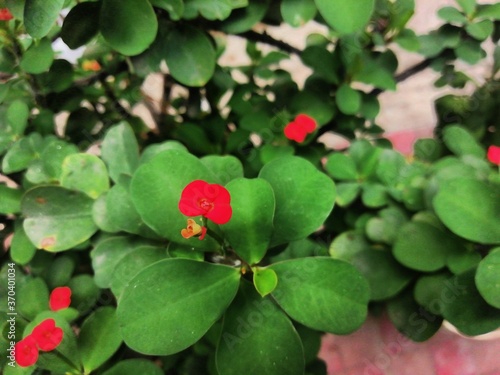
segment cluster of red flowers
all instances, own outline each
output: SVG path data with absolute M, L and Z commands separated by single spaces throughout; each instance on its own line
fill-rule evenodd
M 230 219 L 232 215 L 232 209 L 230 203 L 231 198 L 227 189 L 220 185 L 216 184 L 210 184 L 202 180 L 195 180 L 187 185 L 182 192 L 178 207 L 181 212 L 187 216 L 202 216 L 210 220 L 219 225 L 227 223 Z M 184 238 L 188 238 L 199 235 L 201 241 L 205 236 L 207 228 L 198 224 L 191 218 L 187 220 L 187 228 L 181 230 L 181 234 Z
M 13 16 L 7 8 L 0 8 L 0 21 L 8 21 L 14 18 L 13 17 Z
M 487 157 L 490 162 L 496 165 L 500 165 L 500 147 L 491 145 L 493 146 L 488 147 Z
M 304 114 L 300 114 L 295 117 L 294 121 L 287 124 L 284 129 L 284 133 L 287 138 L 294 141 L 300 143 L 304 142 L 307 135 L 312 133 L 316 130 L 317 125 L 315 120 L 309 116 Z
M 52 351 L 60 344 L 63 338 L 63 330 L 55 325 L 54 319 L 45 319 L 33 329 L 32 333 L 21 340 L 15 346 L 15 358 L 19 366 L 23 367 L 27 367 L 35 364 L 38 359 L 39 354 L 39 350 L 44 351 Z M 69 307 L 71 300 L 71 289 L 68 287 L 58 287 L 53 290 L 50 296 L 49 302 L 49 306 L 52 311 L 57 311 Z

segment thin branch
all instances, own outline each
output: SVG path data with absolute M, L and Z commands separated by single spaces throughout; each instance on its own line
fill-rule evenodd
M 282 41 L 275 39 L 271 36 L 265 32 L 263 33 L 258 33 L 254 31 L 250 30 L 250 31 L 245 32 L 235 35 L 247 39 L 251 41 L 264 43 L 278 48 L 286 52 L 295 54 L 299 56 L 302 52 L 301 50 L 286 43 Z

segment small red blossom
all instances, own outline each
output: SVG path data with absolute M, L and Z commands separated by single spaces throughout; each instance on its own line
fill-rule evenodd
M 36 341 L 32 335 L 29 335 L 15 344 L 15 359 L 18 365 L 22 367 L 28 367 L 36 363 L 38 359 L 39 355 L 39 351 L 36 344 Z
M 317 126 L 316 121 L 312 118 L 304 114 L 300 114 L 295 117 L 294 121 L 291 122 L 285 126 L 284 131 L 285 136 L 289 139 L 300 143 L 304 142 L 307 135 L 314 132 Z
M 68 287 L 57 287 L 51 292 L 49 302 L 50 309 L 53 311 L 57 311 L 69 307 L 71 300 L 71 289 Z
M 230 203 L 231 198 L 229 192 L 223 186 L 216 184 L 210 184 L 202 180 L 195 180 L 187 185 L 182 192 L 179 204 L 179 209 L 185 216 L 197 216 L 201 215 L 218 224 L 224 224 L 228 222 L 232 215 L 232 209 Z
M 500 165 L 500 147 L 492 145 L 492 146 L 489 147 L 487 153 L 487 157 L 490 162 L 496 165 Z
M 6 8 L 0 8 L 0 21 L 8 21 L 14 18 L 10 11 Z
M 46 319 L 34 328 L 31 335 L 34 338 L 39 349 L 43 351 L 50 351 L 55 349 L 61 342 L 63 338 L 63 330 L 60 328 L 55 326 L 55 322 L 54 319 Z
M 207 230 L 207 228 L 198 224 L 192 219 L 188 219 L 187 222 L 187 228 L 182 229 L 181 231 L 181 235 L 186 239 L 199 235 L 199 240 L 203 240 L 206 234 Z

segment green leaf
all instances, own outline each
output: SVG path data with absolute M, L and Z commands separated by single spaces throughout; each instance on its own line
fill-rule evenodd
M 472 336 L 484 334 L 497 329 L 500 325 L 500 310 L 491 306 L 483 299 L 476 286 L 474 278 L 476 271 L 474 268 L 464 273 L 452 277 L 449 280 L 450 289 L 451 293 L 448 302 L 443 305 L 443 317 L 453 325 L 461 332 L 467 335 Z
M 355 254 L 350 262 L 365 276 L 370 286 L 370 300 L 375 301 L 384 300 L 394 296 L 406 287 L 413 278 L 413 273 L 398 264 L 398 263 L 389 252 L 378 250 L 371 249 L 364 250 Z
M 456 0 L 457 3 L 468 16 L 472 15 L 475 11 L 476 7 L 476 0 Z
M 123 0 L 103 0 L 101 6 L 99 23 L 100 27 L 100 31 L 106 42 L 114 49 L 120 53 L 129 56 L 137 55 L 147 49 L 150 44 L 155 40 L 158 28 L 158 22 L 154 10 L 149 1 Z
M 402 264 L 413 269 L 426 272 L 430 272 L 438 270 L 444 267 L 446 263 L 447 256 L 454 251 L 456 244 L 453 238 L 442 231 L 429 224 L 421 222 L 408 222 L 400 230 L 393 247 L 393 253 L 396 259 Z
M 365 228 L 367 237 L 372 241 L 392 245 L 396 238 L 401 228 L 408 220 L 406 213 L 401 209 L 395 206 L 383 209 L 379 213 L 379 217 L 375 217 L 368 220 Z
M 136 274 L 146 267 L 156 262 L 167 258 L 167 254 L 165 249 L 151 246 L 138 246 L 121 258 L 113 269 L 111 284 L 111 290 L 118 299 L 121 294 L 128 283 Z
M 195 27 L 184 25 L 177 27 L 168 33 L 165 43 L 168 47 L 165 51 L 165 59 L 172 76 L 184 85 L 198 87 L 204 86 L 214 74 L 216 61 L 216 56 L 214 47 L 212 43 L 205 33 Z
M 83 242 L 92 236 L 97 229 L 92 219 L 92 200 L 82 193 L 55 186 L 45 186 L 34 188 L 28 191 L 23 198 L 21 205 L 22 212 L 25 218 L 24 223 L 24 229 L 27 235 L 37 248 L 44 249 L 53 252 L 67 250 Z
M 95 308 L 96 303 L 99 299 L 101 291 L 96 285 L 92 276 L 88 274 L 81 274 L 72 278 L 66 285 L 70 288 L 72 292 L 71 299 L 71 305 L 79 311 L 80 315 L 84 315 L 88 313 Z
M 142 152 L 140 159 L 140 164 L 144 164 L 163 151 L 170 150 L 175 150 L 184 151 L 188 152 L 187 148 L 184 145 L 177 141 L 172 140 L 168 140 L 162 143 L 157 143 L 147 146 Z M 232 162 L 223 162 L 226 163 L 231 164 L 231 167 L 235 167 Z
M 437 13 L 440 18 L 445 21 L 449 22 L 462 24 L 467 22 L 467 17 L 455 7 L 447 6 L 446 7 L 440 8 Z
M 481 158 L 485 158 L 485 152 L 483 148 L 469 132 L 463 126 L 455 125 L 451 125 L 446 127 L 443 131 L 443 139 L 445 144 L 452 152 L 458 156 L 473 155 Z
M 16 307 L 18 312 L 24 317 L 29 320 L 33 320 L 39 312 L 43 311 L 48 309 L 49 296 L 49 292 L 46 284 L 42 278 L 32 278 L 23 285 L 17 290 L 16 301 Z
M 97 227 L 102 230 L 106 232 L 115 233 L 120 231 L 120 229 L 117 225 L 117 223 L 113 221 L 108 211 L 107 204 L 107 193 L 103 193 L 100 197 L 96 199 L 93 205 L 92 213 L 93 219 Z
M 22 21 L 24 17 L 24 9 L 26 0 L 5 0 L 5 4 L 12 14 L 13 14 L 15 18 L 20 20 Z
M 150 3 L 155 7 L 161 8 L 169 12 L 170 18 L 173 20 L 179 20 L 181 17 L 184 11 L 184 5 L 183 0 L 151 0 Z
M 361 0 L 354 2 L 348 2 L 341 0 L 314 0 L 321 15 L 332 28 L 341 34 L 348 34 L 363 30 L 370 18 L 374 9 L 375 0 Z
M 388 204 L 388 199 L 387 190 L 385 186 L 377 183 L 364 183 L 362 186 L 362 193 L 361 197 L 364 205 L 370 208 L 376 208 L 384 206 Z
M 406 160 L 402 154 L 396 151 L 392 150 L 384 150 L 379 156 L 379 160 L 378 164 L 376 168 L 376 174 L 379 180 L 387 186 L 391 186 L 396 185 L 396 181 L 397 181 L 403 168 L 406 164 Z
M 491 250 L 489 254 L 479 263 L 475 277 L 475 283 L 479 292 L 484 299 L 492 306 L 500 309 L 500 248 L 496 248 Z
M 253 277 L 253 281 L 255 288 L 260 295 L 264 297 L 273 291 L 276 287 L 278 283 L 278 279 L 275 271 L 269 268 L 261 269 L 258 268 L 254 270 Z
M 164 373 L 162 369 L 153 362 L 149 360 L 145 359 L 126 359 L 128 360 L 123 360 L 117 363 L 112 367 L 103 373 L 103 375 L 135 375 L 139 374 L 144 375 L 163 375 Z
M 325 169 L 329 175 L 336 179 L 343 180 L 355 180 L 358 178 L 358 174 L 355 163 L 350 156 L 339 152 L 329 154 L 325 165 Z
M 64 0 L 25 0 L 24 13 L 24 24 L 27 32 L 34 38 L 41 38 L 47 35 L 55 23 L 64 4 Z
M 66 157 L 64 160 L 62 167 L 62 172 L 60 180 L 61 186 L 71 189 L 80 191 L 85 193 L 92 198 L 95 199 L 109 189 L 109 180 L 107 170 L 103 161 L 95 155 L 87 154 L 74 154 Z
M 389 317 L 392 322 L 400 332 L 414 341 L 418 342 L 422 342 L 427 340 L 437 332 L 441 326 L 443 319 L 427 311 L 415 302 L 411 289 L 391 300 L 387 304 L 387 309 Z
M 356 254 L 366 250 L 370 250 L 370 245 L 364 235 L 358 231 L 353 230 L 349 230 L 340 234 L 334 239 L 329 248 L 329 252 L 332 258 L 337 259 L 344 260 L 350 262 Z
M 76 5 L 72 8 L 65 18 L 61 31 L 61 37 L 66 45 L 72 49 L 75 49 L 88 43 L 99 32 L 99 22 L 100 2 L 84 2 Z
M 393 39 L 397 44 L 404 49 L 411 52 L 418 52 L 421 47 L 419 39 L 414 31 L 410 29 L 404 29 Z
M 436 315 L 442 315 L 443 306 L 450 298 L 449 292 L 450 286 L 449 281 L 450 275 L 447 271 L 446 273 L 430 274 L 425 274 L 418 279 L 415 285 L 414 294 L 415 301 L 425 308 L 428 311 Z
M 34 256 L 36 252 L 36 249 L 27 236 L 23 228 L 21 221 L 16 221 L 14 235 L 11 242 L 10 251 L 10 255 L 13 261 L 20 265 L 24 265 L 28 263 Z
M 497 188 L 484 182 L 468 178 L 457 178 L 441 182 L 438 192 L 433 200 L 433 206 L 438 216 L 449 229 L 456 234 L 469 240 L 485 244 L 495 244 L 500 243 L 500 204 L 500 194 Z
M 185 228 L 187 219 L 180 211 L 178 206 L 183 189 L 194 180 L 203 180 L 209 183 L 217 183 L 216 178 L 199 159 L 192 155 L 183 151 L 169 150 L 160 154 L 141 166 L 133 176 L 130 189 L 132 201 L 145 223 L 152 228 L 161 236 L 182 244 L 188 244 L 196 248 L 213 248 L 217 244 L 208 237 L 201 241 L 195 238 L 185 239 L 181 236 L 181 230 Z
M 491 18 L 496 20 L 500 20 L 500 4 L 498 3 L 494 3 L 492 4 L 480 4 L 475 15 L 475 18 Z
M 494 25 L 492 21 L 487 19 L 475 23 L 471 23 L 466 26 L 466 30 L 469 35 L 481 41 L 485 40 L 493 33 L 494 29 Z
M 265 255 L 269 245 L 273 231 L 273 220 L 275 208 L 275 201 L 273 190 L 267 181 L 259 178 L 255 179 L 249 179 L 239 178 L 232 181 L 226 186 L 231 196 L 231 205 L 233 212 L 231 219 L 228 223 L 224 224 L 221 228 L 234 251 L 244 260 L 251 265 L 259 262 Z
M 486 52 L 482 49 L 479 41 L 470 40 L 466 40 L 461 42 L 459 46 L 455 49 L 456 56 L 467 63 L 472 65 L 477 63 L 486 56 Z
M 302 26 L 314 18 L 317 12 L 317 9 L 314 0 L 283 0 L 280 6 L 280 10 L 284 21 L 293 27 L 298 27 Z
M 54 288 L 67 285 L 75 269 L 75 259 L 67 255 L 63 255 L 54 259 L 50 264 L 45 270 L 45 279 L 50 289 L 54 289 Z
M 233 11 L 230 17 L 222 22 L 221 28 L 225 33 L 234 34 L 242 33 L 251 29 L 255 25 L 263 19 L 268 9 L 271 0 L 253 0 L 248 2 L 248 6 Z
M 15 189 L 7 187 L 6 185 L 0 184 L 0 198 L 1 196 L 0 205 L 0 213 L 5 214 L 12 214 L 19 213 L 21 208 L 20 203 L 24 192 L 20 189 Z
M 321 46 L 313 45 L 308 47 L 301 53 L 300 57 L 305 65 L 306 65 L 313 69 L 315 73 L 325 80 L 330 83 L 338 84 L 339 80 L 338 72 L 339 66 L 339 62 L 334 54 L 326 49 L 326 46 Z M 305 94 L 299 92 L 298 95 L 305 97 Z M 323 101 L 325 99 L 320 97 Z
M 156 355 L 170 355 L 186 349 L 200 339 L 222 315 L 235 296 L 239 283 L 239 270 L 231 267 L 183 259 L 167 259 L 149 266 L 137 274 L 129 283 L 118 303 L 117 315 L 123 339 L 129 347 L 141 353 Z
M 199 13 L 205 18 L 209 20 L 223 20 L 227 18 L 231 14 L 232 8 L 231 0 L 214 0 L 210 1 L 200 0 L 184 0 L 185 12 L 188 13 Z
M 201 159 L 202 162 L 218 179 L 224 185 L 228 183 L 232 180 L 243 177 L 243 167 L 239 159 L 231 155 L 220 156 L 218 155 L 209 155 L 202 158 Z
M 419 139 L 415 142 L 414 147 L 414 153 L 415 157 L 423 161 L 431 162 L 436 161 L 441 157 L 442 149 L 441 143 L 434 139 L 430 138 L 423 139 Z
M 122 340 L 119 331 L 118 323 L 116 319 L 114 307 L 108 306 L 99 308 L 86 318 L 81 327 L 78 339 L 78 348 L 85 373 L 90 373 L 99 367 L 113 355 L 122 343 Z
M 132 175 L 139 163 L 139 147 L 133 131 L 130 125 L 124 121 L 118 124 L 109 129 L 104 138 L 101 148 L 101 155 L 108 168 L 109 174 L 112 180 L 117 182 L 121 174 Z
M 352 88 L 347 84 L 342 84 L 338 89 L 335 97 L 336 103 L 342 113 L 351 115 L 355 114 L 360 110 L 362 102 L 362 97 L 360 93 L 356 90 Z
M 271 242 L 272 246 L 304 238 L 319 228 L 330 213 L 333 208 L 335 197 L 335 186 L 332 180 L 318 170 L 311 164 L 302 158 L 290 156 L 276 159 L 264 166 L 258 175 L 269 182 L 273 189 L 275 195 L 276 205 L 274 220 L 274 234 Z
M 332 102 L 324 96 L 313 92 L 304 90 L 299 92 L 295 95 L 293 97 L 290 103 L 290 110 L 297 114 L 306 114 L 312 117 L 317 123 L 319 127 L 331 121 L 335 114 L 335 110 Z
M 220 339 L 217 345 L 216 358 L 217 371 L 221 375 L 233 375 L 250 373 L 266 375 L 300 375 L 304 373 L 304 355 L 301 340 L 294 327 L 284 312 L 277 307 L 269 298 L 261 298 L 248 283 L 242 283 L 239 293 L 225 314 Z
M 30 109 L 27 104 L 23 101 L 19 100 L 14 100 L 9 106 L 6 113 L 6 119 L 8 124 L 11 128 L 15 134 L 19 135 L 23 134 L 27 126 L 30 115 Z
M 54 59 L 54 51 L 52 50 L 51 41 L 47 38 L 43 38 L 37 43 L 33 43 L 27 50 L 22 57 L 20 64 L 21 69 L 28 73 L 35 74 L 39 74 L 48 71 Z
M 336 198 L 336 202 L 340 207 L 345 207 L 351 204 L 358 196 L 361 190 L 361 185 L 356 182 L 351 182 L 353 183 L 347 182 L 349 183 L 337 183 L 336 186 L 337 194 Z
M 314 257 L 285 261 L 268 266 L 277 273 L 279 282 L 272 294 L 274 298 L 290 317 L 309 328 L 336 334 L 348 334 L 359 328 L 366 318 L 368 301 L 370 292 L 368 284 L 362 275 L 350 264 L 330 258 Z M 308 308 L 304 309 L 306 303 Z

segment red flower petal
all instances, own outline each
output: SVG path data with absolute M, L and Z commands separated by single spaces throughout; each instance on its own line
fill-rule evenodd
M 57 311 L 69 307 L 71 300 L 71 289 L 68 287 L 56 287 L 51 293 L 49 301 L 49 306 L 52 311 Z
M 15 359 L 18 365 L 22 367 L 27 367 L 35 364 L 38 359 L 39 353 L 36 343 L 36 341 L 32 335 L 29 335 L 15 344 Z
M 288 139 L 293 140 L 299 143 L 301 143 L 305 140 L 307 133 L 299 124 L 295 122 L 290 122 L 292 123 L 287 124 L 285 128 L 284 129 L 284 133 L 285 135 Z
M 182 192 L 180 201 L 179 202 L 179 209 L 184 215 L 189 216 L 196 216 L 203 215 L 206 211 L 199 206 L 199 201 L 205 197 L 204 191 L 208 189 L 208 183 L 204 181 L 200 180 L 195 180 L 187 185 Z
M 0 11 L 0 21 L 8 21 L 14 18 L 13 17 L 13 16 L 7 8 L 1 8 Z
M 201 231 L 201 235 L 199 236 L 199 240 L 203 240 L 204 239 L 207 232 L 207 228 L 203 226 Z
M 204 215 L 207 219 L 211 220 L 217 224 L 221 225 L 227 223 L 230 219 L 232 215 L 232 209 L 230 205 L 228 204 L 220 204 L 222 205 L 217 205 L 209 212 L 205 215 Z
M 487 157 L 490 162 L 497 165 L 500 165 L 500 147 L 491 145 L 488 149 L 487 156 Z
M 63 330 L 60 328 L 55 326 L 55 322 L 54 319 L 46 319 L 34 328 L 31 335 L 35 339 L 36 343 L 40 350 L 45 351 L 50 351 L 55 349 L 59 345 L 63 338 Z
M 317 125 L 315 120 L 311 117 L 307 115 L 303 114 L 298 114 L 300 115 L 297 115 L 294 122 L 298 123 L 302 128 L 304 130 L 308 133 L 312 133 L 316 129 Z

